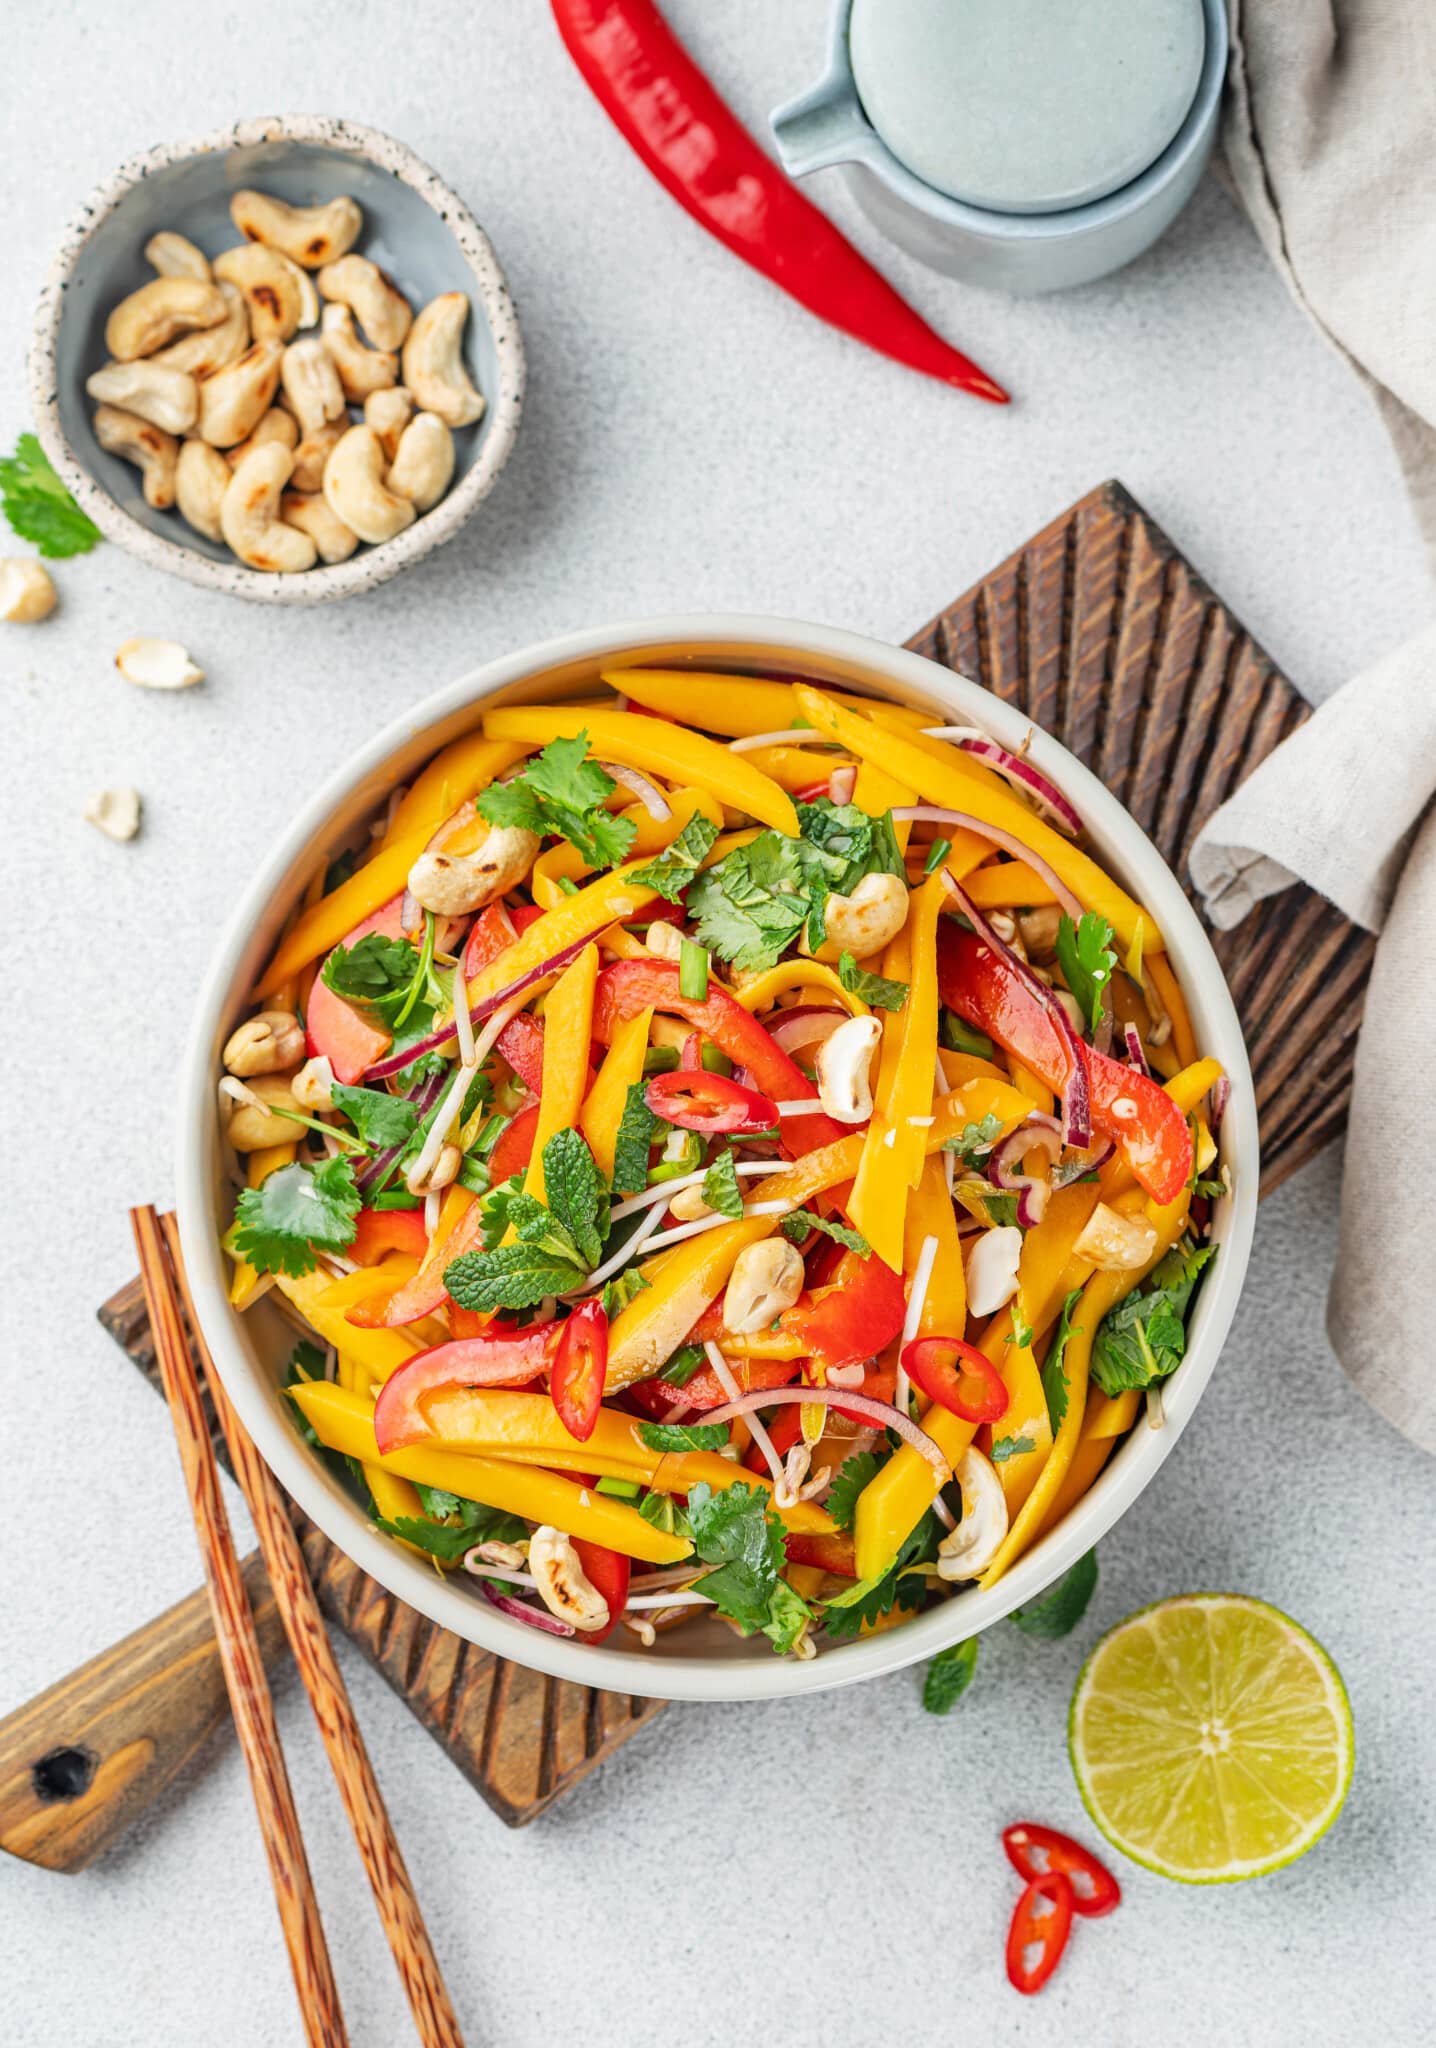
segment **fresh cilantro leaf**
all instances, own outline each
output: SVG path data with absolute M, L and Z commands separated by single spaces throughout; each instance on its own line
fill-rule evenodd
M 575 1266 L 566 1259 L 558 1259 L 542 1244 L 521 1240 L 486 1251 L 465 1253 L 445 1268 L 445 1285 L 458 1305 L 478 1313 L 532 1307 L 550 1295 L 568 1291 L 575 1285 Z
M 521 1541 L 527 1537 L 529 1527 L 520 1517 L 448 1491 L 416 1482 L 415 1489 L 425 1515 L 438 1522 L 459 1522 L 469 1534 L 470 1544 L 482 1541 Z
M 814 1611 L 807 1602 L 786 1579 L 779 1576 L 769 1596 L 768 1615 L 761 1627 L 777 1654 L 788 1654 L 810 1626 L 814 1617 Z
M 780 1652 L 789 1648 L 810 1622 L 812 1611 L 780 1576 L 786 1559 L 780 1520 L 768 1512 L 767 1494 L 742 1482 L 719 1492 L 702 1481 L 689 1491 L 688 1510 L 695 1547 L 702 1562 L 713 1567 L 696 1585 L 714 1601 L 720 1613 L 733 1620 L 745 1635 L 762 1630 Z
M 663 1383 L 676 1389 L 681 1389 L 706 1362 L 706 1355 L 701 1344 L 686 1344 L 672 1355 L 657 1376 Z
M 989 1111 L 979 1122 L 967 1122 L 960 1134 L 946 1140 L 942 1149 L 956 1154 L 961 1166 L 976 1170 L 1002 1134 L 1002 1120 Z
M 1083 1555 L 1051 1590 L 1037 1600 L 1013 1611 L 1009 1619 L 1024 1633 L 1040 1639 L 1055 1640 L 1067 1635 L 1081 1619 L 1089 1604 L 1099 1579 L 1096 1548 Z
M 241 1190 L 236 1203 L 234 1246 L 258 1271 L 301 1277 L 317 1266 L 317 1250 L 339 1251 L 353 1241 L 362 1199 L 355 1186 L 348 1157 L 331 1158 L 315 1169 L 297 1162 L 268 1174 L 258 1188 Z
M 1004 1339 L 1004 1343 L 1030 1349 L 1033 1343 L 1034 1333 L 1032 1328 L 1022 1320 L 1014 1302 L 1012 1313 L 1012 1332 Z
M 608 1230 L 608 1204 L 603 1183 L 589 1147 L 577 1131 L 567 1127 L 556 1132 L 545 1145 L 542 1156 L 546 1204 L 572 1240 L 586 1269 L 599 1264 Z
M 1103 998 L 1117 963 L 1117 956 L 1111 948 L 1113 933 L 1111 925 L 1097 913 L 1084 912 L 1076 926 L 1065 912 L 1060 919 L 1055 945 L 1058 962 L 1069 989 L 1080 1005 L 1090 1030 L 1095 1031 L 1103 1013 Z
M 695 813 L 683 830 L 656 858 L 635 871 L 631 878 L 634 885 L 650 888 L 670 902 L 677 901 L 696 876 L 699 867 L 718 837 L 718 827 L 700 813 Z
M 976 1671 L 979 1639 L 974 1636 L 941 1652 L 930 1662 L 924 1679 L 922 1703 L 925 1710 L 936 1715 L 948 1714 L 970 1686 Z
M 1082 1289 L 1078 1288 L 1071 1291 L 1065 1299 L 1055 1334 L 1041 1370 L 1041 1379 L 1048 1410 L 1050 1425 L 1055 1436 L 1067 1412 L 1068 1406 L 1068 1377 L 1063 1364 L 1065 1350 L 1070 1337 L 1075 1333 L 1071 1318 Z
M 870 1256 L 872 1248 L 867 1239 L 858 1231 L 801 1208 L 782 1218 L 779 1227 L 783 1235 L 795 1244 L 803 1242 L 811 1231 L 816 1230 L 865 1258 Z
M 604 1284 L 600 1303 L 611 1324 L 636 1296 L 651 1284 L 636 1266 L 625 1269 Z
M 418 1123 L 418 1110 L 412 1102 L 383 1090 L 347 1086 L 336 1081 L 332 1087 L 333 1106 L 349 1118 L 360 1138 L 371 1147 L 380 1150 L 407 1144 Z
M 383 1532 L 407 1542 L 446 1563 L 456 1563 L 480 1540 L 468 1526 L 432 1522 L 413 1517 L 397 1517 L 392 1520 L 376 1514 L 373 1518 L 376 1526 Z
M 83 513 L 54 470 L 34 433 L 20 434 L 14 455 L 0 460 L 0 508 L 15 534 L 35 545 L 43 558 L 60 559 L 90 551 L 101 538 L 100 529 Z
M 945 838 L 937 838 L 931 844 L 924 863 L 923 873 L 925 877 L 931 876 L 943 863 L 951 849 L 952 842 Z
M 737 1176 L 734 1154 L 731 1147 L 725 1147 L 708 1168 L 701 1185 L 702 1198 L 708 1208 L 728 1218 L 737 1219 L 743 1215 L 743 1195 Z
M 839 980 L 843 988 L 867 1004 L 870 1009 L 900 1010 L 907 1000 L 910 984 L 860 969 L 853 955 L 845 951 L 840 956 L 838 967 Z
M 990 1461 L 994 1464 L 1003 1463 L 1015 1456 L 1032 1452 L 1035 1448 L 1035 1440 L 1025 1435 L 996 1438 L 992 1442 L 989 1454 Z
M 941 1045 L 950 1050 L 991 1061 L 995 1048 L 991 1039 L 965 1022 L 956 1012 L 944 1007 L 940 1014 L 939 1036 Z
M 876 1452 L 870 1450 L 852 1455 L 846 1459 L 833 1480 L 823 1506 L 841 1530 L 850 1530 L 853 1526 L 858 1496 L 876 1475 L 883 1462 Z
M 637 1504 L 637 1512 L 646 1522 L 665 1533 L 692 1540 L 692 1530 L 686 1508 L 681 1500 L 671 1495 L 650 1490 Z
M 856 1584 L 825 1605 L 824 1627 L 830 1639 L 839 1640 L 859 1636 L 864 1623 L 883 1618 L 896 1605 L 910 1611 L 921 1605 L 926 1591 L 925 1581 L 918 1575 L 903 1577 L 913 1565 L 925 1562 L 934 1555 L 942 1531 L 935 1515 L 929 1509 L 903 1542 L 894 1561 L 885 1574 Z
M 812 901 L 801 842 L 769 829 L 694 877 L 685 901 L 700 943 L 711 952 L 745 970 L 762 970 L 775 965 L 806 923 Z
M 626 858 L 637 830 L 634 821 L 613 816 L 604 807 L 618 786 L 598 762 L 587 759 L 589 742 L 586 731 L 569 738 L 554 739 L 511 780 L 490 785 L 478 798 L 479 813 L 490 823 L 501 826 L 518 826 L 544 836 L 557 834 L 575 847 L 589 867 L 597 869 L 617 866 Z
M 650 1147 L 664 1122 L 649 1108 L 641 1081 L 629 1085 L 615 1143 L 612 1183 L 614 1194 L 625 1195 L 640 1192 L 647 1188 Z
M 664 1452 L 681 1451 L 719 1451 L 729 1442 L 729 1429 L 726 1423 L 709 1424 L 697 1423 L 670 1424 L 645 1421 L 637 1425 L 640 1438 L 648 1448 Z
M 341 945 L 335 947 L 323 966 L 322 978 L 330 991 L 344 999 L 380 1009 L 391 1002 L 396 1009 L 405 999 L 419 967 L 420 953 L 408 939 L 369 932 L 352 947 Z
M 1185 1354 L 1186 1312 L 1201 1271 L 1214 1255 L 1214 1247 L 1196 1249 L 1186 1240 L 1161 1259 L 1141 1291 L 1128 1296 L 1105 1316 L 1097 1329 L 1092 1361 L 1092 1378 L 1102 1392 L 1110 1396 L 1131 1388 L 1142 1389 L 1173 1372 Z
M 821 868 L 826 890 L 849 895 L 867 873 L 889 873 L 905 880 L 905 866 L 889 812 L 875 818 L 854 805 L 835 805 L 823 798 L 816 802 L 797 805 L 802 840 L 816 856 L 810 864 L 814 868 Z

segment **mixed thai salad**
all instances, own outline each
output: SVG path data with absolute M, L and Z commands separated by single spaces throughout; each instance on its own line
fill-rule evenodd
M 976 729 L 792 679 L 635 668 L 606 672 L 583 702 L 501 706 L 437 755 L 312 885 L 225 1050 L 220 1102 L 241 1185 L 226 1238 L 238 1308 L 269 1298 L 301 1331 L 287 1374 L 297 1425 L 384 1531 L 528 1626 L 597 1643 L 621 1626 L 631 1646 L 706 1613 L 792 1657 L 883 1628 L 971 1584 L 990 1586 L 1085 1493 L 1143 1408 L 1158 1423 L 1227 1180 L 1215 1139 L 1228 1082 L 1199 1048 L 1156 921 L 1085 850 L 1082 820 L 1047 776 Z

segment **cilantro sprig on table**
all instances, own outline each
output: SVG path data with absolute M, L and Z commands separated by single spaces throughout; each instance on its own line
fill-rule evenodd
M 829 893 L 850 894 L 866 873 L 906 874 L 889 815 L 873 818 L 853 805 L 839 806 L 825 802 L 797 805 L 800 834 L 795 838 L 769 828 L 694 877 L 685 900 L 702 946 L 747 972 L 771 968 L 802 932 L 815 950 L 826 935 L 824 908 Z
M 0 510 L 17 536 L 34 544 L 43 558 L 60 559 L 90 551 L 102 537 L 99 528 L 83 513 L 52 467 L 34 433 L 20 434 L 14 455 L 0 459 Z
M 633 820 L 613 816 L 604 808 L 618 786 L 597 761 L 588 760 L 589 735 L 583 731 L 570 738 L 554 739 L 515 776 L 505 782 L 492 784 L 478 799 L 479 813 L 492 825 L 524 828 L 541 836 L 558 835 L 573 845 L 592 869 L 616 867 L 626 858 L 637 831 Z
M 355 1186 L 351 1161 L 341 1155 L 314 1167 L 295 1163 L 268 1174 L 257 1188 L 244 1188 L 237 1198 L 233 1246 L 258 1271 L 300 1277 L 316 1269 L 319 1251 L 340 1252 L 353 1241 L 362 1198 Z

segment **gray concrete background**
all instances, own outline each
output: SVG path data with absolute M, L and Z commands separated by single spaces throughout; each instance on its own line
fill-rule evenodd
M 374 725 L 461 669 L 534 637 L 609 617 L 721 605 L 813 616 L 898 639 L 1096 481 L 1120 475 L 1312 697 L 1425 620 L 1430 592 L 1391 456 L 1360 387 L 1293 311 L 1244 222 L 1212 183 L 1152 257 L 1108 283 L 1044 304 L 977 295 L 878 251 L 909 296 L 1019 394 L 1005 415 L 910 376 L 825 330 L 704 237 L 636 166 L 579 85 L 538 0 L 195 8 L 139 0 L 122 10 L 57 5 L 13 13 L 3 69 L 10 280 L 0 315 L 0 439 L 26 424 L 22 365 L 30 308 L 64 216 L 128 153 L 247 114 L 298 108 L 346 113 L 404 138 L 467 197 L 507 265 L 530 349 L 530 410 L 509 472 L 464 536 L 376 595 L 309 613 L 262 611 L 142 570 L 114 546 L 57 570 L 64 608 L 40 629 L 3 629 L 8 1047 L 0 1714 L 194 1586 L 198 1567 L 164 1414 L 93 1322 L 95 1305 L 133 1270 L 124 1206 L 171 1193 L 171 1085 L 196 976 L 242 877 L 309 785 Z M 1387 2041 L 1428 2038 L 1421 1969 L 1431 1893 L 1432 1469 L 1352 1395 L 1322 1331 L 1340 1158 L 1333 1152 L 1268 1205 L 1232 1341 L 1202 1408 L 1160 1480 L 1103 1546 L 1100 1591 L 1075 1637 L 1042 1646 L 1003 1628 L 984 1641 L 978 1683 L 950 1721 L 923 1715 L 913 1674 L 789 1707 L 679 1708 L 528 1833 L 507 1834 L 377 1678 L 344 1653 L 358 1708 L 471 2043 L 705 2043 L 777 2033 L 785 2042 L 1343 2043 L 1377 2015 Z M 1029 2007 L 1006 1988 L 999 1955 L 1014 1888 L 996 1838 L 1018 1816 L 1083 1827 L 1064 1752 L 1064 1707 L 1081 1658 L 1103 1626 L 1163 1593 L 1212 1587 L 1260 1593 L 1312 1627 L 1346 1672 L 1358 1716 L 1358 1775 L 1339 1826 L 1305 1863 L 1257 1885 L 1195 1893 L 1128 1869 L 1120 1915 L 1080 1930 L 1058 1980 Z M 8 1861 L 0 1871 L 0 2039 L 16 2048 L 295 2044 L 302 2038 L 241 1765 L 228 1742 L 106 1864 L 68 1881 Z M 284 1685 L 280 1715 L 354 2042 L 408 2040 L 405 2009 L 302 1695 Z M 690 44 L 750 124 L 817 72 L 822 0 L 667 0 Z M 113 647 L 137 631 L 186 640 L 210 679 L 178 701 L 134 692 L 112 670 Z M 79 821 L 86 791 L 122 779 L 146 796 L 144 837 L 117 848 Z M 831 176 L 815 195 L 851 228 L 853 213 Z

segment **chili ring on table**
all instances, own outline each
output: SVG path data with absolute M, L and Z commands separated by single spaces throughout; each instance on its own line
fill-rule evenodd
M 304 1331 L 287 1376 L 297 1426 L 382 1528 L 532 1627 L 597 1642 L 620 1624 L 640 1642 L 707 1610 L 791 1657 L 885 1627 L 973 1582 L 989 1587 L 1078 1500 L 1182 1357 L 1191 1302 L 1209 1258 L 1222 1071 L 1199 1050 L 1155 920 L 1095 861 L 1064 793 L 985 735 L 797 682 L 634 669 L 605 673 L 606 700 L 499 708 L 439 753 L 307 892 L 224 1054 L 221 1105 L 243 1183 L 225 1239 L 238 1308 L 273 1292 Z M 680 722 L 695 701 L 711 706 L 706 733 Z

